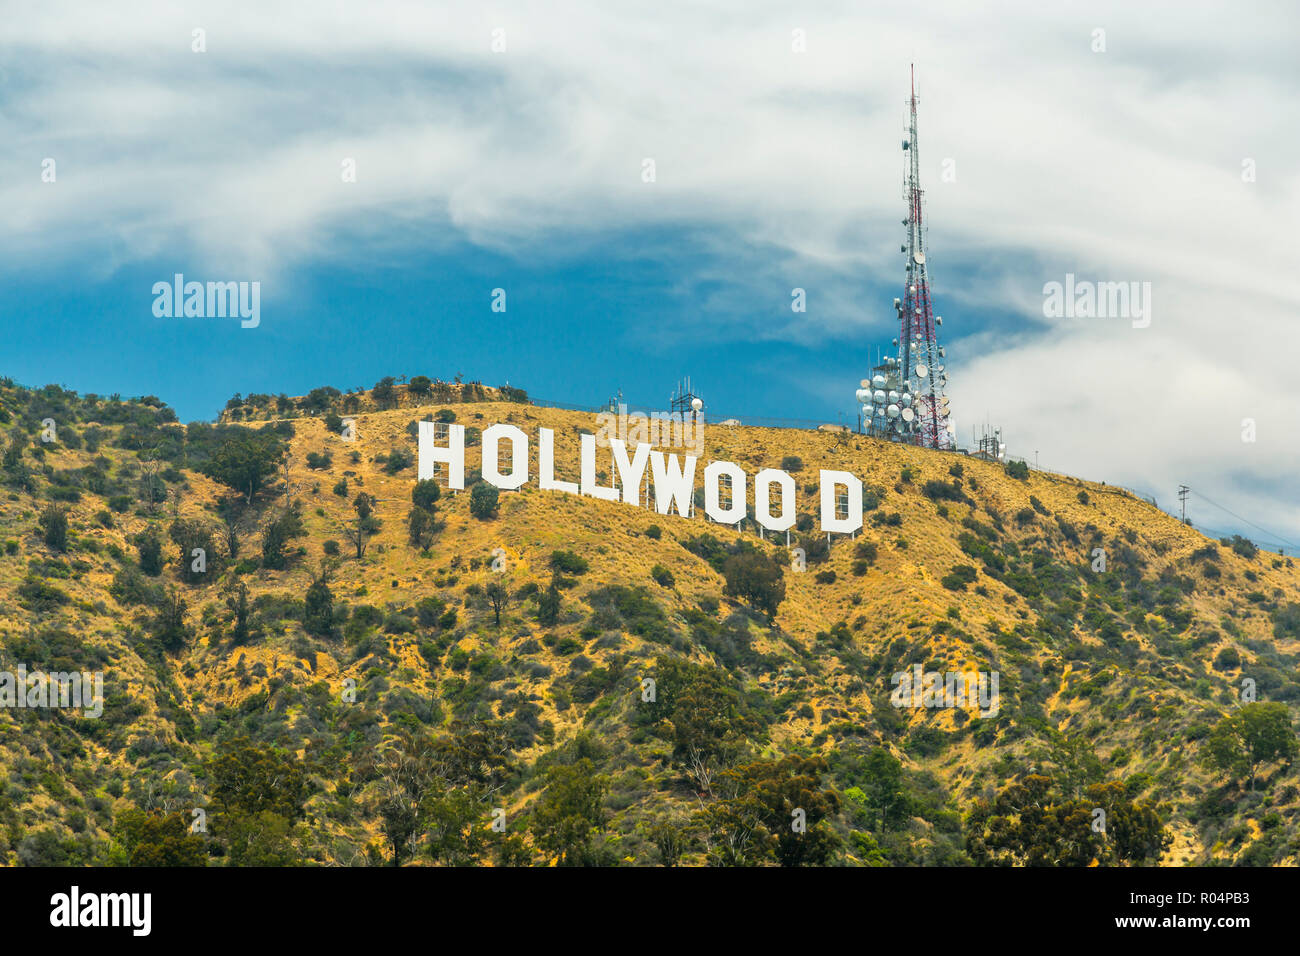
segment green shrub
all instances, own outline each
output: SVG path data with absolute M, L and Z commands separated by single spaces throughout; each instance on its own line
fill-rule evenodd
M 152 526 L 136 536 L 136 544 L 140 570 L 148 576 L 155 577 L 161 573 L 163 565 L 162 560 L 162 540 L 156 529 Z
M 854 549 L 854 554 L 856 558 L 860 559 L 868 564 L 872 563 L 876 560 L 878 553 L 878 547 L 876 542 L 863 539 L 857 542 Z
M 418 480 L 412 490 L 412 501 L 414 505 L 426 510 L 431 510 L 439 499 L 441 495 L 441 487 L 435 479 Z
M 977 579 L 978 571 L 971 565 L 957 565 L 946 575 L 941 579 L 941 583 L 946 589 L 957 591 L 965 590 L 966 586 Z
M 1230 540 L 1230 544 L 1233 551 L 1240 556 L 1248 559 L 1252 559 L 1256 557 L 1258 553 L 1258 549 L 1250 540 L 1238 535 L 1234 534 Z
M 409 451 L 401 448 L 395 448 L 390 451 L 385 460 L 383 469 L 387 475 L 395 475 L 411 466 L 413 462 L 413 457 Z
M 562 573 L 577 575 L 585 574 L 589 569 L 589 562 L 583 558 L 571 551 L 556 550 L 551 554 L 550 563 L 551 568 Z
M 787 591 L 782 569 L 769 555 L 756 551 L 748 551 L 732 555 L 725 560 L 722 571 L 726 584 L 725 591 L 727 595 L 744 599 L 756 609 L 767 613 L 773 619 Z
M 1241 657 L 1239 651 L 1234 647 L 1229 646 L 1221 649 L 1215 657 L 1213 665 L 1216 670 L 1229 670 L 1238 668 L 1241 663 Z
M 497 516 L 499 504 L 499 493 L 497 488 L 486 482 L 480 481 L 473 486 L 470 496 L 470 514 L 482 520 L 487 520 Z
M 66 509 L 50 504 L 43 510 L 37 522 L 42 534 L 42 539 L 46 546 L 57 552 L 66 552 L 68 544 L 68 522 Z
M 948 500 L 960 502 L 965 499 L 965 495 L 955 482 L 950 482 L 939 480 L 927 480 L 922 487 L 922 494 L 934 501 Z

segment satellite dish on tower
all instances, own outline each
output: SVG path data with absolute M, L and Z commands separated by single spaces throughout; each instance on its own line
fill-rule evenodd
M 921 365 L 916 366 L 916 375 L 920 378 L 925 378 L 928 374 L 928 368 L 923 364 L 919 364 Z
M 923 252 L 917 251 L 913 257 L 915 261 L 919 264 L 925 264 L 925 256 Z
M 910 407 L 904 407 L 901 411 L 901 416 L 903 421 L 911 423 L 915 417 L 915 411 Z
M 697 397 L 691 400 L 691 405 L 692 409 L 697 412 L 703 409 L 703 401 Z

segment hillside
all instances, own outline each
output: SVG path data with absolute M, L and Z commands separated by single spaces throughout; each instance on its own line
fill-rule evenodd
M 190 862 L 361 864 L 737 863 L 956 864 L 1010 862 L 1294 865 L 1300 852 L 1300 803 L 1290 737 L 1242 756 L 1229 717 L 1300 702 L 1300 578 L 1291 559 L 1259 552 L 1247 541 L 1216 542 L 1118 488 L 1035 471 L 1018 478 L 998 463 L 824 432 L 708 425 L 703 457 L 795 474 L 807 571 L 796 571 L 785 543 L 746 520 L 740 528 L 535 487 L 499 494 L 494 514 L 472 514 L 482 429 L 497 422 L 555 430 L 557 478 L 578 481 L 579 434 L 597 431 L 593 415 L 530 405 L 521 390 L 390 382 L 366 392 L 233 400 L 217 424 L 180 425 L 165 404 L 0 384 L 0 669 L 104 671 L 104 714 L 93 720 L 64 709 L 0 709 L 0 859 L 8 864 Z M 412 528 L 417 421 L 438 419 L 468 426 L 467 491 L 439 495 L 424 527 Z M 967 708 L 892 707 L 892 674 L 923 670 L 997 672 L 1000 697 L 996 717 Z M 818 469 L 848 470 L 864 480 L 865 529 L 854 540 L 812 532 Z M 246 464 L 231 449 L 280 461 L 251 491 L 217 479 Z M 727 585 L 747 566 L 783 595 L 770 618 L 753 590 Z M 372 498 L 374 528 L 357 559 L 358 493 Z M 1088 830 L 1092 806 L 1107 808 L 1109 833 Z M 203 808 L 206 832 L 186 836 L 196 808 Z M 806 814 L 807 830 L 786 832 L 793 810 Z M 353 441 L 339 434 L 338 415 L 355 420 Z M 1260 704 L 1241 701 L 1248 678 Z

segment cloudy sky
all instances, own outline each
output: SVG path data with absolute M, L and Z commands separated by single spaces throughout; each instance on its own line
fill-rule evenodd
M 948 351 L 949 392 L 961 442 L 984 420 L 1003 426 L 1011 453 L 1059 470 L 1140 489 L 1171 509 L 1180 482 L 1195 490 L 1189 512 L 1198 525 L 1300 543 L 1295 357 L 1300 348 L 1299 15 L 1291 4 L 1002 4 L 992 13 L 970 4 L 767 3 L 495 2 L 56 2 L 0 4 L 0 375 L 107 394 L 159 394 L 186 420 L 212 418 L 231 394 L 369 385 L 384 374 L 456 375 L 523 386 L 539 398 L 595 406 L 620 387 L 633 405 L 662 406 L 678 377 L 690 374 L 715 414 L 854 421 L 856 383 L 894 333 L 893 297 L 902 293 L 903 138 L 910 63 L 917 69 L 931 279 Z M 154 316 L 152 286 L 178 272 L 193 280 L 261 282 L 261 323 Z M 1071 273 L 1078 281 L 1151 283 L 1150 325 L 1123 317 L 1046 317 L 1043 286 Z M 807 312 L 791 311 L 793 288 L 806 289 Z M 495 288 L 506 290 L 506 313 L 490 310 Z

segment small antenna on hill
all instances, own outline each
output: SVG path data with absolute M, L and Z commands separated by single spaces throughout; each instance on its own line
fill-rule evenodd
M 697 413 L 705 406 L 702 398 L 693 392 L 689 376 L 677 384 L 676 390 L 670 399 L 670 412 L 681 414 L 683 422 L 687 420 L 692 413 Z

